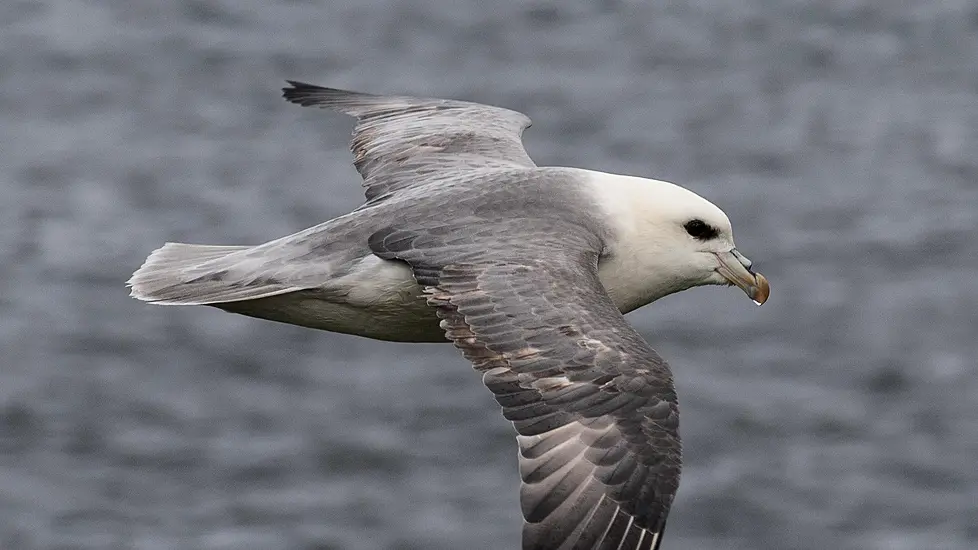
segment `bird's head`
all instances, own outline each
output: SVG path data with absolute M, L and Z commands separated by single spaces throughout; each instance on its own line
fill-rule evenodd
M 734 285 L 740 288 L 759 306 L 769 297 L 770 287 L 766 278 L 752 269 L 752 262 L 736 248 L 730 221 L 724 212 L 710 202 L 689 190 L 667 182 L 635 178 L 641 182 L 629 190 L 627 201 L 619 202 L 619 229 L 612 260 L 606 268 L 602 278 L 616 302 L 637 307 L 669 294 L 697 286 L 710 285 Z M 622 292 L 628 284 L 623 277 L 629 271 L 642 274 L 645 287 L 639 296 L 623 296 Z

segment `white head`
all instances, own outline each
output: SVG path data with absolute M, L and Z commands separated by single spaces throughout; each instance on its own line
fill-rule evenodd
M 599 268 L 599 276 L 620 309 L 628 311 L 667 295 L 696 286 L 709 285 L 737 285 L 756 303 L 762 304 L 769 296 L 769 284 L 763 276 L 750 270 L 752 263 L 736 249 L 730 222 L 722 210 L 693 192 L 670 183 L 649 179 L 606 175 L 602 174 L 600 195 L 615 228 L 616 240 L 610 247 L 610 253 Z

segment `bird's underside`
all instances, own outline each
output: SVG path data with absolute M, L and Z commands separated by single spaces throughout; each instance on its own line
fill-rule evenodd
M 367 95 L 292 82 L 284 97 L 296 104 L 334 109 L 358 118 L 352 145 L 356 167 L 363 178 L 367 202 L 351 214 L 255 248 L 170 244 L 154 253 L 130 281 L 134 297 L 163 304 L 211 305 L 231 311 L 302 325 L 397 340 L 415 341 L 446 337 L 470 360 L 518 432 L 524 550 L 641 550 L 658 548 L 680 476 L 678 405 L 669 368 L 625 320 L 599 280 L 598 271 L 609 229 L 585 208 L 572 171 L 536 167 L 524 151 L 520 137 L 529 120 L 519 112 L 462 102 Z

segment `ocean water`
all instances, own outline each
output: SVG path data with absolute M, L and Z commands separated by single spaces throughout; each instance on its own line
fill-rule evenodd
M 522 110 L 535 120 L 524 141 L 540 165 L 567 165 L 667 179 L 697 191 L 727 210 L 741 249 L 772 282 L 772 299 L 759 309 L 733 289 L 697 289 L 672 296 L 630 315 L 630 319 L 673 366 L 680 394 L 686 465 L 664 549 L 972 549 L 978 547 L 978 21 L 974 2 L 770 1 L 455 2 L 447 0 L 274 1 L 7 0 L 0 8 L 0 549 L 517 549 L 520 527 L 515 443 L 488 391 L 451 346 L 380 343 L 244 318 L 208 309 L 154 307 L 131 300 L 123 283 L 149 252 L 166 241 L 255 245 L 354 209 L 363 199 L 346 145 L 352 120 L 290 105 L 278 97 L 285 77 L 352 89 L 476 100 Z

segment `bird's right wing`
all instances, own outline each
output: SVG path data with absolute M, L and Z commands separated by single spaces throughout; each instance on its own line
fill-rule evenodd
M 497 226 L 447 224 L 420 229 L 389 228 L 372 235 L 369 246 L 379 257 L 407 261 L 440 317 L 447 335 L 479 372 L 519 434 L 522 511 L 526 522 L 523 533 L 523 550 L 644 550 L 658 547 L 679 479 L 681 458 L 677 400 L 668 366 L 625 320 L 597 278 L 597 262 L 601 245 L 598 238 L 580 227 L 551 220 L 513 220 L 497 222 Z

